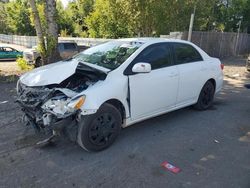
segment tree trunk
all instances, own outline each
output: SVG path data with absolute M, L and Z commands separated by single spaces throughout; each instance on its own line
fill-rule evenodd
M 46 35 L 47 43 L 47 48 L 48 54 L 47 52 L 48 58 L 48 63 L 52 63 L 61 60 L 60 53 L 59 55 L 58 48 L 58 27 L 56 21 L 57 14 L 56 5 L 56 0 L 46 0 L 45 3 L 45 13 L 47 25 Z
M 36 32 L 38 39 L 38 47 L 41 54 L 42 64 L 43 65 L 47 63 L 46 58 L 46 50 L 44 37 L 41 24 L 39 15 L 36 4 L 35 0 L 29 0 L 29 1 L 31 8 L 34 19 L 35 26 Z

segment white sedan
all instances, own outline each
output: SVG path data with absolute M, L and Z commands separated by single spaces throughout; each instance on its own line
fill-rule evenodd
M 89 151 L 99 151 L 108 147 L 115 141 L 122 127 L 126 127 L 138 122 L 175 110 L 192 105 L 199 110 L 205 110 L 211 107 L 215 93 L 219 92 L 223 83 L 223 66 L 219 59 L 211 57 L 198 47 L 192 43 L 180 40 L 172 40 L 153 38 L 138 38 L 136 39 L 121 39 L 108 42 L 91 48 L 78 54 L 71 59 L 44 66 L 27 73 L 20 78 L 17 85 L 18 101 L 23 110 L 26 123 L 33 126 L 39 132 L 44 132 L 50 135 L 45 141 L 49 141 L 56 135 L 64 133 L 72 140 L 77 142 L 83 148 Z

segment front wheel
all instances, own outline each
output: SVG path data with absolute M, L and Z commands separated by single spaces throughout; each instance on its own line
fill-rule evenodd
M 197 102 L 194 106 L 195 109 L 200 110 L 205 110 L 212 106 L 214 97 L 215 89 L 215 88 L 212 82 L 211 81 L 207 81 L 203 87 L 201 91 Z
M 120 112 L 112 105 L 108 104 L 103 104 L 100 108 L 95 114 L 87 116 L 82 116 L 82 117 L 79 123 L 77 141 L 80 146 L 84 149 L 88 151 L 100 151 L 105 149 L 112 145 L 115 140 L 118 136 L 120 132 L 121 129 L 122 119 Z

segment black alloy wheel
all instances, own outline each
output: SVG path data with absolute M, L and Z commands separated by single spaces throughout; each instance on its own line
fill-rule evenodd
M 212 82 L 211 81 L 207 81 L 203 87 L 201 91 L 197 102 L 194 106 L 196 109 L 201 110 L 205 110 L 211 107 L 213 103 L 214 96 L 215 90 L 215 88 Z
M 82 116 L 82 117 L 79 123 L 78 132 L 78 136 L 77 141 L 80 146 L 88 151 L 100 151 L 105 149 L 112 145 L 114 141 L 115 141 L 119 134 L 121 129 L 122 119 L 120 112 L 112 105 L 108 104 L 103 104 L 100 108 L 95 114 L 86 116 Z

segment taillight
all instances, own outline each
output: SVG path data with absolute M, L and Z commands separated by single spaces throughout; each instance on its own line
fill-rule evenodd
M 221 66 L 221 70 L 225 69 L 224 68 L 224 64 L 220 63 L 222 64 L 219 66 Z

